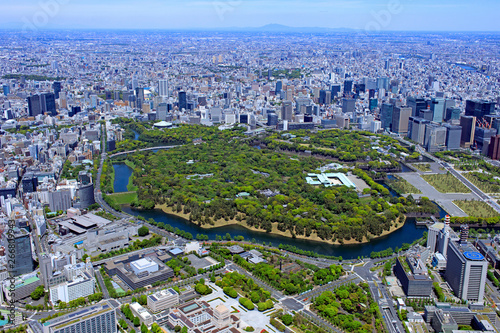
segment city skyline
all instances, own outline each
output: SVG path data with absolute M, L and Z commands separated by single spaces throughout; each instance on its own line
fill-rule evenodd
M 428 0 L 417 2 L 411 0 L 353 1 L 338 0 L 329 2 L 321 1 L 304 2 L 298 1 L 285 3 L 281 0 L 265 1 L 257 0 L 253 1 L 229 0 L 208 1 L 192 0 L 182 2 L 151 0 L 141 2 L 139 6 L 134 2 L 127 0 L 118 2 L 114 0 L 103 2 L 92 0 L 82 3 L 71 0 L 45 0 L 41 1 L 27 0 L 20 4 L 3 5 L 0 13 L 1 29 L 41 30 L 46 29 L 213 29 L 231 29 L 254 28 L 274 24 L 292 27 L 316 27 L 332 29 L 352 29 L 370 31 L 499 31 L 500 27 L 494 16 L 500 7 L 500 3 L 489 0 L 480 1 L 480 5 L 462 0 L 453 2 L 447 0 L 437 3 Z

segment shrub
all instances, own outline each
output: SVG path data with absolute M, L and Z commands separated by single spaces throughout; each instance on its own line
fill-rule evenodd
M 242 297 L 239 299 L 239 303 L 247 309 L 250 310 L 254 310 L 255 307 L 251 300 L 247 299 L 249 298 Z
M 223 290 L 224 293 L 229 296 L 233 298 L 237 298 L 238 296 L 238 294 L 234 288 L 230 287 L 224 287 Z

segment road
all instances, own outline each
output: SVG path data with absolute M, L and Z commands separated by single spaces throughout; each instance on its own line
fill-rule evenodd
M 451 165 L 428 153 L 421 147 L 418 144 L 416 147 L 419 153 L 428 158 L 441 165 L 444 169 L 452 174 L 459 180 L 463 183 L 477 196 L 482 200 L 488 204 L 496 211 L 500 214 L 500 205 L 493 199 L 482 191 L 466 178 Z M 398 136 L 395 138 L 404 143 L 410 145 L 414 145 L 409 142 Z M 498 162 L 494 163 L 490 163 L 497 166 L 500 165 Z
M 103 293 L 103 298 L 105 299 L 109 299 L 110 297 L 109 293 L 106 287 L 102 276 L 100 271 L 98 270 L 96 270 L 95 273 L 95 275 L 98 281 L 100 286 Z
M 493 199 L 488 195 L 483 192 L 465 177 L 460 173 L 453 168 L 452 166 L 447 163 L 441 162 L 444 168 L 449 171 L 458 179 L 462 182 L 474 193 L 481 198 L 484 202 L 488 203 L 491 207 L 497 211 L 497 213 L 500 213 L 500 205 Z
M 419 173 L 403 173 L 398 175 L 422 192 L 422 194 L 411 194 L 414 198 L 418 199 L 421 197 L 427 197 L 431 200 L 437 203 L 451 216 L 464 217 L 468 215 L 452 202 L 458 200 L 478 200 L 481 198 L 473 193 L 442 193 L 425 181 Z
M 110 159 L 111 158 L 132 153 L 134 153 L 144 151 L 159 150 L 163 150 L 175 148 L 183 145 L 174 145 L 172 146 L 164 146 L 152 147 L 134 150 L 131 151 L 121 152 L 109 155 Z

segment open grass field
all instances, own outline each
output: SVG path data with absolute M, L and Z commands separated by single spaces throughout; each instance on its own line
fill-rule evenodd
M 498 184 L 493 183 L 487 180 L 481 179 L 474 173 L 463 173 L 463 176 L 467 178 L 469 180 L 482 191 L 486 193 L 500 193 L 500 185 Z
M 422 194 L 422 192 L 414 186 L 404 179 L 398 176 L 395 176 L 396 180 L 390 182 L 390 185 L 397 193 L 402 194 Z
M 426 181 L 438 191 L 442 193 L 470 193 L 470 190 L 461 182 L 451 174 L 433 174 L 429 175 L 422 175 L 422 178 Z
M 455 204 L 467 214 L 470 216 L 486 218 L 499 216 L 499 214 L 490 206 L 486 203 L 481 201 L 454 201 L 454 205 Z
M 122 193 L 117 193 L 110 195 L 109 196 L 114 199 L 114 201 L 118 204 L 122 205 L 123 204 L 129 204 L 136 200 L 137 200 L 137 194 L 134 192 L 126 192 Z
M 412 166 L 413 166 L 417 169 L 423 172 L 427 172 L 431 171 L 430 164 L 428 163 L 413 163 Z

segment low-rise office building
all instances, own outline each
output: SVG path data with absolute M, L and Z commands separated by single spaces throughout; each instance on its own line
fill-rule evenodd
M 152 295 L 148 295 L 147 300 L 147 304 L 153 313 L 155 313 L 172 307 L 179 303 L 179 295 L 174 289 L 168 288 L 170 289 L 162 290 Z
M 398 278 L 407 297 L 430 297 L 432 290 L 432 279 L 428 276 L 426 266 L 417 256 L 400 257 L 396 260 L 396 264 L 394 270 L 396 277 Z
M 106 272 L 111 276 L 116 275 L 133 290 L 143 287 L 145 287 L 159 281 L 165 281 L 174 276 L 174 271 L 159 260 L 155 252 L 147 257 L 146 261 L 154 263 L 155 269 L 153 269 L 149 263 L 143 272 L 141 269 L 143 257 L 136 255 L 130 255 L 122 257 L 113 261 L 106 262 L 104 265 Z M 139 267 L 139 271 L 137 271 L 137 267 Z
M 130 308 L 133 314 L 139 318 L 142 324 L 143 323 L 149 327 L 153 324 L 154 320 L 153 316 L 143 307 L 139 304 L 139 303 L 135 302 L 131 304 L 130 303 Z
M 16 278 L 14 292 L 13 291 L 15 301 L 28 297 L 38 286 L 43 285 L 40 279 L 36 273 L 32 273 Z M 3 281 L 3 291 L 5 295 L 5 299 L 9 302 L 12 298 L 9 292 L 11 289 L 11 284 L 9 279 Z

